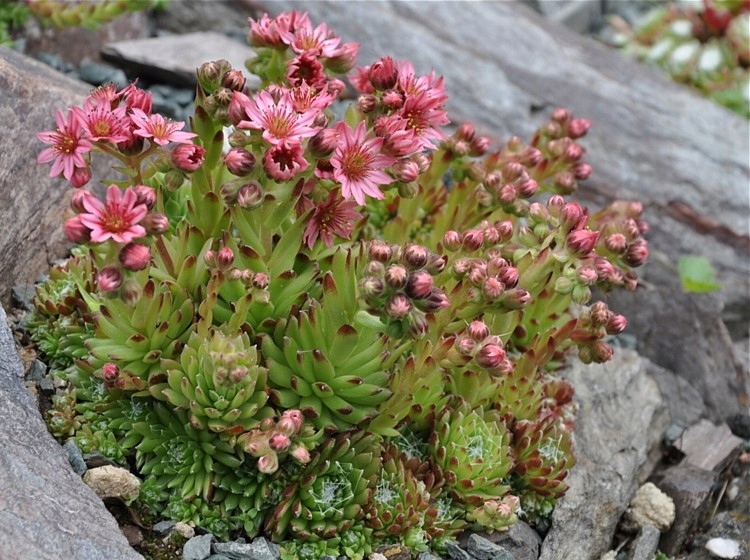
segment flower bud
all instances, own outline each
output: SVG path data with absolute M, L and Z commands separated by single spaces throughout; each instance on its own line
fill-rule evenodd
M 528 291 L 518 288 L 514 288 L 505 291 L 503 295 L 502 302 L 504 307 L 510 309 L 520 309 L 528 305 L 531 300 L 531 296 Z
M 473 356 L 475 350 L 477 345 L 476 341 L 469 337 L 461 336 L 456 341 L 455 345 L 457 350 L 461 355 L 466 356 Z
M 120 373 L 120 368 L 115 364 L 110 362 L 106 362 L 102 367 L 102 377 L 105 381 L 109 382 L 113 382 L 119 377 Z
M 614 353 L 613 348 L 608 344 L 602 341 L 595 341 L 590 346 L 593 359 L 596 362 L 601 363 L 609 361 L 612 357 Z
M 234 253 L 230 247 L 224 247 L 218 251 L 216 255 L 216 263 L 218 268 L 222 270 L 228 269 L 233 263 L 235 258 Z
M 394 289 L 402 289 L 406 284 L 408 276 L 408 271 L 403 265 L 395 264 L 390 266 L 386 269 L 384 277 L 387 284 Z
M 588 179 L 591 175 L 593 171 L 591 166 L 585 163 L 579 162 L 572 166 L 571 170 L 575 179 L 580 180 L 584 180 Z
M 149 266 L 151 259 L 151 253 L 150 248 L 144 245 L 136 243 L 129 243 L 121 249 L 119 256 L 119 261 L 127 270 L 136 271 L 145 269 Z
M 469 271 L 468 277 L 470 282 L 473 286 L 481 286 L 486 280 L 488 276 L 486 263 L 482 262 L 480 263 L 474 263 L 474 264 Z
M 148 115 L 152 112 L 153 100 L 153 96 L 151 92 L 138 88 L 132 88 L 128 94 L 126 100 L 126 104 L 129 109 L 135 108 L 139 109 Z
M 592 265 L 585 265 L 580 267 L 576 271 L 576 277 L 579 283 L 586 285 L 591 285 L 595 283 L 598 279 L 598 274 L 595 267 Z
M 308 143 L 308 149 L 313 156 L 318 159 L 324 159 L 329 157 L 334 152 L 338 142 L 338 134 L 335 129 L 323 128 L 310 139 Z
M 452 269 L 453 273 L 457 278 L 461 278 L 471 271 L 472 267 L 472 263 L 471 259 L 465 258 L 460 258 L 454 261 Z
M 154 206 L 156 202 L 156 192 L 153 188 L 143 185 L 138 185 L 133 189 L 136 195 L 136 203 L 144 205 L 147 209 L 151 210 Z
M 409 275 L 405 288 L 405 292 L 410 298 L 417 299 L 423 299 L 428 297 L 432 292 L 434 284 L 432 275 L 427 272 L 422 270 L 419 270 Z
M 599 301 L 592 304 L 589 310 L 591 325 L 596 328 L 602 327 L 607 324 L 612 314 L 605 303 L 601 301 Z
M 262 473 L 266 474 L 270 474 L 274 472 L 278 469 L 279 465 L 278 458 L 275 453 L 270 453 L 262 456 L 258 459 L 257 466 L 258 470 Z
M 589 130 L 591 125 L 591 121 L 587 119 L 580 118 L 576 119 L 572 119 L 568 124 L 566 131 L 568 136 L 573 139 L 576 139 L 585 135 Z
M 399 293 L 397 293 L 389 299 L 386 305 L 386 312 L 389 317 L 396 319 L 402 319 L 406 317 L 412 309 L 412 303 L 406 295 Z
M 152 212 L 147 214 L 140 223 L 146 230 L 150 234 L 158 234 L 163 233 L 169 230 L 169 222 L 167 217 L 160 213 Z
M 435 287 L 429 297 L 424 300 L 419 300 L 419 305 L 422 310 L 428 313 L 433 313 L 448 307 L 450 303 L 446 295 L 440 290 Z
M 627 249 L 627 239 L 624 234 L 620 233 L 612 233 L 605 237 L 604 243 L 607 249 L 617 254 L 623 254 Z
M 494 368 L 500 365 L 502 361 L 506 358 L 506 351 L 499 345 L 489 343 L 491 344 L 484 344 L 476 354 L 475 358 L 477 363 L 482 367 L 490 369 Z
M 502 296 L 505 290 L 505 287 L 501 281 L 494 277 L 488 277 L 482 284 L 482 293 L 487 299 L 492 301 L 496 300 Z
M 446 249 L 450 251 L 456 251 L 460 249 L 462 245 L 463 241 L 462 235 L 458 232 L 453 230 L 449 230 L 444 234 L 443 239 L 443 244 Z
M 396 178 L 400 181 L 407 183 L 414 182 L 419 176 L 419 167 L 416 162 L 409 160 L 402 160 L 392 166 L 392 170 Z
M 502 180 L 506 183 L 511 183 L 520 177 L 526 171 L 523 165 L 515 161 L 511 161 L 502 166 L 501 172 Z
M 204 161 L 205 151 L 203 147 L 190 143 L 188 144 L 179 144 L 171 151 L 171 163 L 178 169 L 187 172 L 193 172 L 200 168 Z
M 128 305 L 134 305 L 142 298 L 143 292 L 141 285 L 135 278 L 125 279 L 121 287 L 120 294 L 121 299 Z
M 389 244 L 381 240 L 372 240 L 368 247 L 368 253 L 371 260 L 383 263 L 388 262 L 392 257 L 392 249 Z
M 117 290 L 122 285 L 122 275 L 118 267 L 112 266 L 107 266 L 100 270 L 97 275 L 97 284 L 100 291 L 106 293 Z
M 555 108 L 551 116 L 551 119 L 556 122 L 560 123 L 564 123 L 568 121 L 572 118 L 572 113 L 568 109 L 562 108 Z
M 642 265 L 648 257 L 649 253 L 648 247 L 645 241 L 641 240 L 638 240 L 629 246 L 625 254 L 625 261 L 631 266 L 636 267 Z
M 538 188 L 538 184 L 534 179 L 529 178 L 520 182 L 517 186 L 519 195 L 524 198 L 529 198 L 537 192 Z
M 178 169 L 174 169 L 164 174 L 164 187 L 169 191 L 174 191 L 178 189 L 183 185 L 185 178 L 184 172 Z
M 401 256 L 401 261 L 413 270 L 421 268 L 427 264 L 429 257 L 429 252 L 424 246 L 416 244 L 410 244 L 405 247 Z
M 627 320 L 625 316 L 618 314 L 612 313 L 609 317 L 606 326 L 606 330 L 607 334 L 614 335 L 622 333 L 625 329 L 627 325 Z
M 295 409 L 285 410 L 275 427 L 288 436 L 297 434 L 301 428 L 304 422 L 304 417 L 300 411 Z
M 384 107 L 389 110 L 396 110 L 400 109 L 403 105 L 404 101 L 404 95 L 400 92 L 396 90 L 387 90 L 381 97 L 381 102 Z
M 273 434 L 269 439 L 269 445 L 271 449 L 275 451 L 282 452 L 289 448 L 291 441 L 288 436 L 284 433 L 279 432 Z
M 203 63 L 198 69 L 197 74 L 199 84 L 206 92 L 210 94 L 220 87 L 224 74 L 231 70 L 231 65 L 228 61 L 221 59 L 221 60 Z
M 90 240 L 90 229 L 82 223 L 79 216 L 75 215 L 64 222 L 63 228 L 65 236 L 70 242 L 78 244 L 88 243 Z
M 237 176 L 245 176 L 252 172 L 256 164 L 256 159 L 255 155 L 243 148 L 233 148 L 224 155 L 224 162 L 229 172 Z
M 570 251 L 577 256 L 582 257 L 588 256 L 593 250 L 599 238 L 599 232 L 593 231 L 586 229 L 578 229 L 570 232 L 566 238 L 566 244 Z
M 490 335 L 490 331 L 488 326 L 483 321 L 477 320 L 473 320 L 467 328 L 467 333 L 474 341 L 478 342 L 482 342 Z
M 501 204 L 505 205 L 509 205 L 513 204 L 518 196 L 518 191 L 517 187 L 513 184 L 508 183 L 502 186 L 497 192 L 498 198 Z
M 404 199 L 411 199 L 415 198 L 419 193 L 420 188 L 418 183 L 414 182 L 405 183 L 400 181 L 397 186 L 397 189 L 400 197 Z
M 88 183 L 91 179 L 92 175 L 92 169 L 88 166 L 83 167 L 77 167 L 75 168 L 71 177 L 70 182 L 73 187 L 77 189 L 82 187 Z
M 409 317 L 409 334 L 414 338 L 418 338 L 424 335 L 428 331 L 429 325 L 428 321 L 426 317 L 423 313 L 413 312 Z
M 254 274 L 252 281 L 253 287 L 257 289 L 264 290 L 268 287 L 269 283 L 269 276 L 265 273 L 259 272 Z
M 484 242 L 484 234 L 482 230 L 473 229 L 465 232 L 463 236 L 463 247 L 468 251 L 476 251 L 481 248 Z
M 394 61 L 390 56 L 385 56 L 374 62 L 369 68 L 368 75 L 370 82 L 375 89 L 383 91 L 393 88 L 396 84 L 398 77 L 398 70 Z
M 235 69 L 231 69 L 222 76 L 221 87 L 234 91 L 242 91 L 244 88 L 246 83 L 246 79 L 242 71 Z
M 517 268 L 512 266 L 508 266 L 503 268 L 498 272 L 497 276 L 500 281 L 504 284 L 506 288 L 514 288 L 517 286 L 519 278 L 519 272 Z
M 363 113 L 369 113 L 375 110 L 377 103 L 377 99 L 374 95 L 368 94 L 364 94 L 359 97 L 357 101 L 357 106 L 359 110 Z
M 236 201 L 239 206 L 246 209 L 256 208 L 262 204 L 264 195 L 261 187 L 259 183 L 252 181 L 241 186 L 236 194 Z
M 491 142 L 489 138 L 485 136 L 476 136 L 470 141 L 469 146 L 469 155 L 473 157 L 480 157 L 484 155 L 488 150 Z
M 311 459 L 309 451 L 304 447 L 300 445 L 294 448 L 290 451 L 290 455 L 298 462 L 302 464 L 308 463 Z
M 542 153 L 539 149 L 532 147 L 528 147 L 521 153 L 520 158 L 520 163 L 529 168 L 532 168 L 538 165 L 542 161 L 544 157 Z
M 384 286 L 383 282 L 379 277 L 369 276 L 362 280 L 360 288 L 363 296 L 367 299 L 377 298 L 384 292 Z
M 589 302 L 591 298 L 591 289 L 587 286 L 578 284 L 573 287 L 571 294 L 571 298 L 576 304 L 583 305 Z

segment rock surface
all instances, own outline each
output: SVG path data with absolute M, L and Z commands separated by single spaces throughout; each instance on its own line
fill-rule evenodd
M 48 432 L 34 401 L 23 385 L 23 368 L 16 352 L 14 342 L 8 328 L 5 311 L 0 306 L 0 401 L 3 405 L 0 409 L 0 477 L 0 554 L 4 559 L 23 560 L 99 560 L 103 559 L 134 560 L 143 558 L 131 548 L 101 501 L 70 468 L 66 454 Z
M 551 528 L 542 544 L 540 560 L 558 560 L 564 558 L 575 558 L 581 560 L 595 560 L 608 551 L 619 517 L 625 510 L 637 488 L 637 480 L 645 473 L 649 473 L 653 467 L 649 460 L 649 454 L 658 443 L 669 422 L 668 414 L 655 383 L 647 374 L 649 363 L 631 351 L 621 350 L 616 352 L 613 360 L 605 364 L 587 366 L 576 364 L 567 369 L 564 375 L 575 387 L 579 409 L 576 421 L 575 439 L 578 461 L 568 478 L 570 488 L 564 499 L 559 502 L 553 514 Z

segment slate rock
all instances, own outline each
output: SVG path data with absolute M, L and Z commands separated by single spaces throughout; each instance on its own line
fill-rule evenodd
M 515 560 L 536 560 L 539 556 L 539 548 L 542 540 L 538 534 L 528 524 L 520 520 L 505 531 L 496 531 L 492 533 L 480 533 L 480 536 L 489 541 L 502 547 L 512 554 Z M 466 532 L 461 535 L 459 542 L 466 548 L 471 532 Z
M 477 534 L 472 534 L 468 541 L 467 550 L 472 557 L 478 560 L 514 560 L 514 555 L 503 547 L 493 543 Z
M 215 537 L 211 534 L 206 534 L 204 535 L 196 536 L 189 539 L 184 545 L 182 555 L 182 560 L 204 560 L 211 555 L 211 544 Z
M 171 520 L 164 520 L 156 523 L 152 526 L 152 530 L 161 535 L 166 535 L 173 529 L 175 525 L 175 521 Z
M 642 527 L 635 539 L 631 556 L 631 560 L 653 560 L 658 549 L 660 534 L 659 529 L 652 525 L 647 524 Z
M 726 424 L 715 425 L 707 420 L 702 420 L 689 428 L 683 433 L 677 445 L 684 455 L 686 463 L 705 470 L 722 471 L 739 453 L 742 442 L 740 438 L 734 435 Z
M 445 546 L 446 551 L 448 556 L 451 560 L 474 560 L 470 554 L 464 550 L 457 544 L 451 541 L 446 541 Z
M 231 560 L 276 560 L 280 557 L 279 546 L 261 537 L 254 539 L 251 543 L 237 542 L 216 543 L 213 547 L 213 551 L 228 557 Z
M 92 85 L 97 86 L 110 82 L 118 85 L 118 87 L 126 87 L 129 83 L 128 77 L 123 71 L 110 65 L 94 62 L 83 62 L 78 68 L 78 75 L 80 79 Z
M 652 450 L 659 447 L 663 432 L 669 424 L 669 418 L 655 382 L 648 376 L 649 362 L 631 351 L 618 350 L 610 362 L 594 365 L 572 364 L 561 373 L 575 388 L 579 410 L 576 418 L 575 445 L 578 461 L 565 480 L 571 485 L 566 495 L 558 502 L 552 517 L 552 526 L 542 544 L 540 560 L 557 560 L 563 558 L 575 558 L 579 560 L 596 560 L 609 549 L 618 521 L 636 491 L 637 480 L 653 470 L 654 460 Z
M 194 87 L 197 83 L 196 71 L 203 63 L 220 59 L 227 59 L 235 68 L 243 71 L 248 81 L 248 87 L 255 89 L 260 83 L 257 77 L 249 73 L 245 67 L 245 61 L 254 56 L 254 51 L 249 47 L 216 32 L 195 32 L 186 34 L 111 43 L 102 48 L 102 55 L 105 60 L 119 66 L 129 74 L 140 76 L 164 83 L 168 83 L 183 87 Z
M 702 469 L 686 464 L 681 464 L 669 468 L 654 475 L 653 480 L 662 490 L 671 497 L 675 505 L 676 517 L 670 529 L 661 536 L 659 548 L 662 552 L 668 555 L 676 555 L 688 540 L 693 531 L 703 522 L 711 506 L 711 500 L 718 477 L 715 472 Z
M 69 462 L 73 470 L 78 476 L 82 476 L 87 472 L 88 468 L 84 459 L 82 452 L 71 437 L 62 447 L 66 451 Z
M 21 309 L 28 312 L 33 310 L 33 299 L 35 295 L 35 285 L 27 283 L 12 287 L 11 293 L 13 305 Z
M 114 520 L 98 497 L 87 487 L 70 467 L 66 453 L 48 432 L 34 401 L 23 385 L 23 369 L 8 328 L 5 311 L 0 306 L 0 401 L 3 405 L 0 409 L 0 476 L 0 550 L 3 558 L 18 560 L 57 560 L 64 558 L 79 560 L 100 560 L 105 557 L 121 560 L 143 559 L 128 544 Z
M 728 424 L 733 434 L 745 440 L 750 439 L 750 414 L 746 413 L 739 413 L 730 419 Z
M 207 2 L 203 0 L 179 0 L 181 1 L 167 3 L 164 7 L 153 14 L 154 22 L 159 30 L 179 34 L 189 31 L 212 31 L 244 37 L 247 33 L 247 18 L 256 15 L 258 10 L 251 3 L 244 0 L 225 0 L 221 2 Z

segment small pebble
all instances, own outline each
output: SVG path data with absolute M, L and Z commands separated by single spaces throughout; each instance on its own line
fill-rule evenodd
M 171 520 L 163 520 L 153 525 L 152 530 L 161 535 L 165 535 L 169 533 L 175 526 L 175 521 Z
M 86 473 L 87 467 L 80 449 L 78 447 L 73 439 L 68 439 L 63 447 L 67 454 L 69 463 L 77 475 L 82 476 Z
M 722 538 L 712 538 L 705 545 L 706 550 L 714 556 L 718 558 L 727 559 L 735 559 L 739 558 L 741 553 L 739 544 L 734 540 Z
M 174 524 L 174 531 L 181 536 L 187 539 L 192 539 L 195 535 L 195 529 L 188 524 L 182 521 L 179 521 Z
M 103 466 L 87 470 L 83 476 L 83 480 L 101 499 L 112 498 L 118 498 L 128 504 L 138 497 L 140 488 L 141 481 L 128 470 L 120 467 L 107 466 Z

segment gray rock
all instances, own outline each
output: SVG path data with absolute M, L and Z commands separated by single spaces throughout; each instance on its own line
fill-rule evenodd
M 729 426 L 733 434 L 741 438 L 746 440 L 750 439 L 750 414 L 744 413 L 740 413 L 731 418 L 729 422 Z
M 202 0 L 179 0 L 181 1 L 167 3 L 163 8 L 154 13 L 155 23 L 159 30 L 171 32 L 175 34 L 185 33 L 187 31 L 214 31 L 226 34 L 231 33 L 244 38 L 247 34 L 246 22 L 248 17 L 256 14 L 258 9 L 245 0 L 225 0 L 221 2 L 206 2 Z
M 539 550 L 542 540 L 538 534 L 528 524 L 520 520 L 505 531 L 498 531 L 491 533 L 480 533 L 480 536 L 490 542 L 501 546 L 513 555 L 514 560 L 536 560 L 539 556 Z M 469 538 L 473 533 L 466 532 L 459 539 L 460 544 L 465 548 L 467 547 Z
M 152 530 L 159 534 L 164 535 L 168 534 L 173 529 L 175 525 L 175 521 L 171 520 L 164 520 L 160 521 L 153 525 Z
M 11 292 L 13 304 L 24 311 L 33 311 L 33 299 L 35 295 L 35 285 L 28 283 L 13 287 Z
M 204 560 L 211 555 L 211 544 L 215 537 L 211 534 L 202 535 L 193 537 L 186 542 L 183 548 L 182 556 L 182 560 Z
M 251 545 L 249 543 L 241 542 L 221 542 L 213 545 L 212 550 L 217 553 L 227 556 L 231 560 L 247 560 L 251 559 L 250 552 Z
M 445 544 L 446 551 L 448 556 L 451 560 L 474 560 L 471 555 L 460 547 L 457 543 L 448 540 Z
M 68 460 L 73 470 L 77 475 L 82 476 L 85 474 L 88 469 L 82 453 L 79 447 L 78 447 L 73 439 L 69 439 L 63 446 L 63 449 L 67 452 Z
M 440 558 L 428 552 L 422 552 L 417 556 L 416 560 L 440 560 Z
M 269 541 L 262 537 L 258 537 L 250 543 L 238 542 L 216 543 L 213 547 L 213 552 L 225 555 L 231 560 L 278 560 L 280 556 L 279 546 Z
M 682 426 L 683 432 L 686 427 L 691 426 L 706 416 L 706 408 L 701 395 L 687 380 L 666 369 L 651 363 L 648 371 L 649 376 L 655 380 L 669 412 L 670 417 L 673 423 Z
M 78 75 L 83 81 L 96 86 L 111 82 L 117 84 L 120 88 L 128 85 L 129 81 L 126 75 L 121 69 L 105 64 L 94 62 L 83 62 L 78 68 Z
M 686 463 L 699 468 L 719 472 L 737 457 L 740 451 L 742 440 L 733 434 L 726 424 L 715 425 L 707 420 L 703 420 L 689 427 L 681 437 L 678 443 L 679 450 L 684 454 Z
M 72 71 L 74 68 L 73 64 L 66 63 L 60 55 L 55 53 L 40 52 L 35 55 L 36 59 L 58 71 L 63 73 Z
M 57 560 L 64 558 L 79 560 L 100 560 L 104 558 L 123 560 L 143 559 L 128 544 L 114 520 L 100 500 L 81 480 L 70 467 L 66 453 L 48 432 L 32 397 L 25 389 L 22 382 L 23 370 L 7 325 L 5 311 L 0 306 L 0 401 L 3 405 L 0 409 L 0 481 L 0 550 L 3 558 L 18 560 Z
M 677 554 L 688 540 L 692 532 L 703 522 L 711 504 L 712 491 L 717 480 L 717 474 L 712 471 L 701 469 L 686 464 L 671 467 L 659 473 L 653 477 L 653 482 L 672 498 L 675 504 L 676 518 L 669 531 L 663 534 L 660 543 L 660 550 L 664 553 L 670 555 Z
M 503 547 L 493 543 L 483 537 L 473 533 L 469 538 L 467 549 L 471 556 L 478 560 L 514 560 L 514 556 L 507 550 Z
M 641 528 L 633 544 L 633 549 L 631 555 L 631 560 L 653 560 L 658 548 L 660 535 L 659 529 L 651 525 L 646 525 Z
M 47 366 L 41 360 L 35 359 L 31 364 L 26 375 L 29 380 L 37 383 L 41 382 L 46 377 L 47 373 Z
M 236 69 L 243 70 L 251 88 L 257 87 L 260 83 L 258 78 L 247 71 L 245 67 L 245 61 L 253 56 L 253 51 L 249 46 L 241 44 L 215 32 L 198 32 L 186 34 L 112 43 L 102 49 L 102 55 L 104 59 L 119 66 L 130 74 L 146 77 L 180 86 L 194 87 L 197 83 L 196 70 L 205 62 L 226 58 Z
M 567 368 L 564 375 L 575 387 L 579 410 L 576 420 L 575 438 L 578 462 L 568 476 L 570 488 L 553 513 L 552 526 L 542 545 L 540 560 L 557 560 L 563 558 L 574 558 L 578 560 L 596 560 L 609 549 L 619 517 L 625 510 L 637 488 L 637 479 L 652 471 L 654 460 L 652 450 L 657 447 L 669 422 L 668 413 L 662 401 L 656 383 L 648 376 L 649 362 L 631 351 L 619 350 L 611 361 L 604 364 L 587 366 L 576 364 Z
M 221 554 L 212 554 L 212 555 L 206 558 L 206 560 L 232 560 L 229 558 Z

